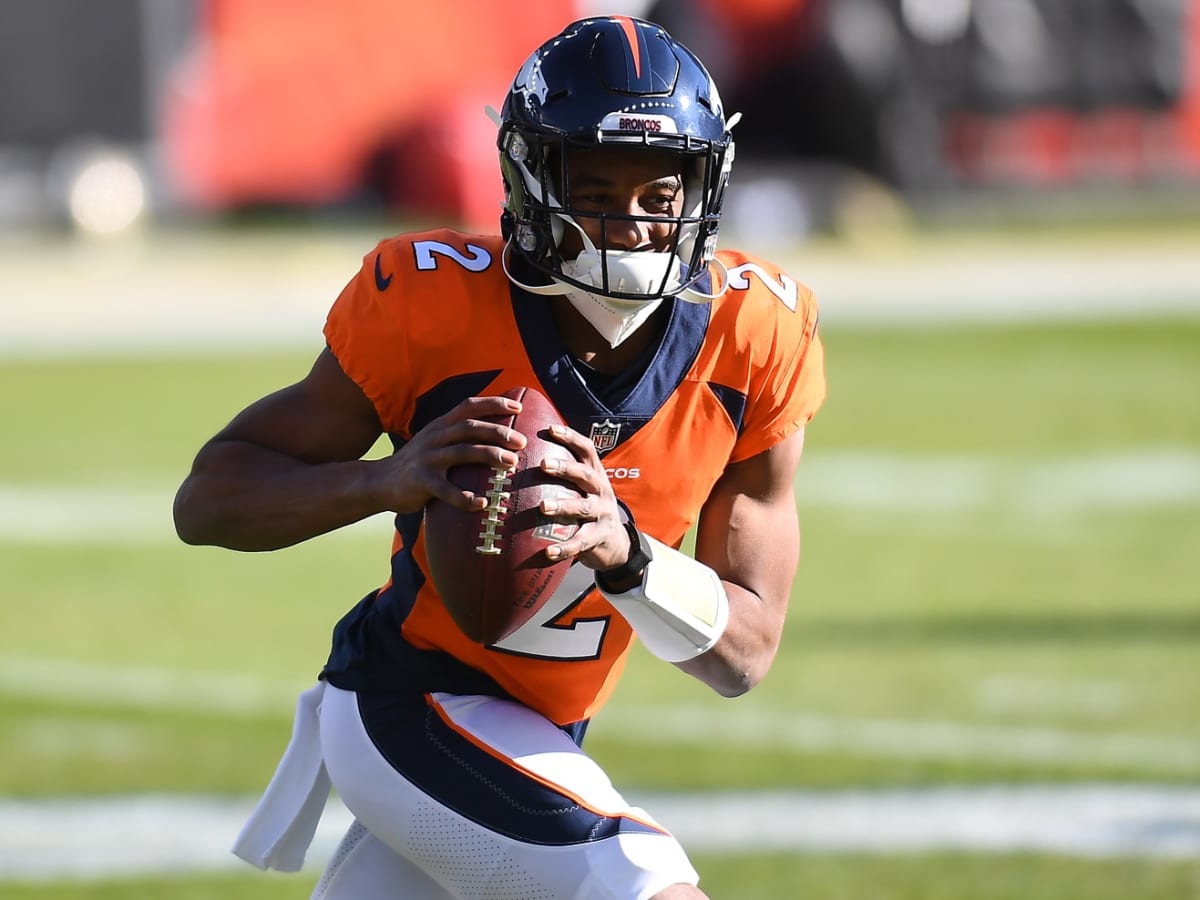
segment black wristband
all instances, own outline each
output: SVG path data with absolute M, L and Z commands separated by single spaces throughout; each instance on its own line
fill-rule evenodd
M 629 555 L 625 563 L 607 570 L 596 570 L 594 574 L 595 583 L 604 592 L 612 594 L 620 594 L 632 589 L 640 583 L 643 571 L 653 558 L 652 551 L 645 537 L 637 528 L 627 507 L 622 502 L 620 505 L 626 520 L 623 524 L 628 534 L 630 546 Z

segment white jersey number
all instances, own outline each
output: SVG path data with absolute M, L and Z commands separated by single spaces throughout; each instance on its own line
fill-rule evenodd
M 424 240 L 414 242 L 413 245 L 418 271 L 429 271 L 438 268 L 438 255 L 448 257 L 469 271 L 480 272 L 487 268 L 492 262 L 491 254 L 484 248 L 468 243 L 465 248 L 472 254 L 468 257 L 456 247 L 439 241 Z
M 792 312 L 796 311 L 798 300 L 798 286 L 796 282 L 786 275 L 781 273 L 778 281 L 773 278 L 761 267 L 754 263 L 746 263 L 729 270 L 729 283 L 732 288 L 740 290 L 748 289 L 750 285 L 748 274 L 755 274 L 771 292 Z
M 596 619 L 578 619 L 566 625 L 554 622 L 594 586 L 593 571 L 580 563 L 571 566 L 563 582 L 533 617 L 511 634 L 490 646 L 497 649 L 527 656 L 566 660 L 592 659 L 598 656 L 608 625 L 608 617 Z

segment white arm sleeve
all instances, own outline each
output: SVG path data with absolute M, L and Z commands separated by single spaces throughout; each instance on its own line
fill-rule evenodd
M 722 582 L 713 569 L 647 535 L 643 535 L 651 546 L 653 558 L 644 571 L 642 583 L 623 593 L 615 594 L 600 589 L 602 594 L 629 623 L 650 652 L 667 662 L 680 662 L 696 657 L 711 648 L 724 632 L 729 616 L 728 599 Z

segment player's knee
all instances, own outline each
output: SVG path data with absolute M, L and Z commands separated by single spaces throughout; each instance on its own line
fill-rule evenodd
M 699 877 L 679 843 L 666 833 L 652 834 L 627 834 L 593 843 L 586 849 L 587 881 L 592 889 L 582 893 L 584 897 L 646 896 L 666 900 L 694 900 L 705 897 L 694 886 Z
M 311 896 L 311 900 L 359 900 L 390 895 L 397 891 L 408 900 L 449 900 L 451 895 L 430 876 L 416 865 L 398 854 L 372 834 L 356 820 L 343 838 Z

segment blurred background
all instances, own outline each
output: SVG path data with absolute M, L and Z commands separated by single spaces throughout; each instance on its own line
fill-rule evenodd
M 1194 214 L 1200 165 L 1200 20 L 1194 0 L 824 0 L 655 0 L 651 2 L 530 4 L 518 14 L 491 2 L 399 6 L 391 0 L 351 0 L 343 4 L 237 0 L 112 0 L 101 5 L 59 0 L 7 0 L 0 39 L 0 218 L 8 228 L 67 223 L 92 232 L 120 231 L 146 216 L 158 221 L 259 210 L 378 209 L 494 230 L 499 191 L 486 104 L 499 105 L 512 74 L 531 48 L 574 16 L 613 8 L 656 19 L 707 61 L 730 109 L 745 114 L 737 130 L 741 203 L 731 211 L 732 226 L 796 236 L 839 225 L 865 191 L 921 216 L 1022 204 L 1046 213 L 1127 212 L 1149 203 Z
M 301 876 L 262 876 L 235 864 L 227 848 L 285 746 L 295 697 L 319 672 L 333 621 L 386 576 L 387 516 L 274 555 L 181 546 L 170 522 L 171 499 L 199 446 L 247 402 L 303 376 L 319 349 L 326 309 L 381 236 L 441 224 L 494 232 L 502 195 L 487 104 L 498 107 L 516 69 L 536 44 L 581 14 L 634 13 L 658 20 L 704 59 L 742 123 L 721 245 L 771 257 L 818 292 L 827 353 L 830 399 L 810 428 L 797 489 L 804 554 L 782 651 L 768 680 L 731 704 L 636 650 L 619 694 L 589 730 L 589 748 L 624 791 L 680 834 L 713 897 L 902 900 L 1175 900 L 1200 898 L 1200 128 L 1200 0 L 783 0 L 416 4 L 391 0 L 1 0 L 0 30 L 0 896 L 14 900 L 306 897 L 347 818 L 336 803 Z

